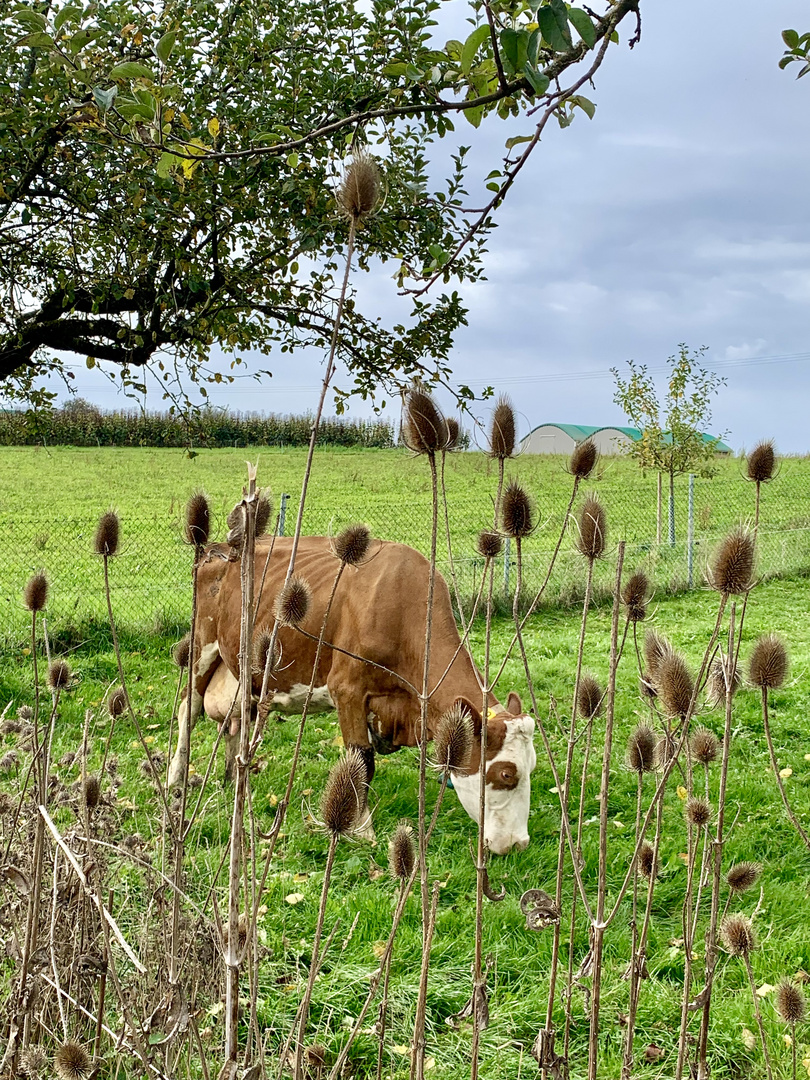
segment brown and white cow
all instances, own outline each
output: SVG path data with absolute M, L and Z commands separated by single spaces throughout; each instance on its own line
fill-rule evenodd
M 345 747 L 357 747 L 365 759 L 369 781 L 374 773 L 374 755 L 418 744 L 419 704 L 413 689 L 422 685 L 429 565 L 422 555 L 406 545 L 379 541 L 361 566 L 347 566 L 339 583 L 325 631 L 311 710 L 337 709 Z M 229 560 L 227 545 L 212 545 L 199 568 L 194 701 L 181 704 L 179 746 L 183 746 L 183 734 L 202 711 L 221 723 L 233 700 L 237 682 L 240 621 L 240 562 Z M 533 744 L 534 720 L 524 713 L 518 695 L 509 694 L 505 709 L 490 695 L 488 726 L 485 840 L 490 850 L 498 854 L 527 846 L 531 772 L 537 763 Z M 310 585 L 313 601 L 300 629 L 285 627 L 278 631 L 282 657 L 271 680 L 272 709 L 300 713 L 312 675 L 316 644 L 306 633 L 318 637 L 338 565 L 327 537 L 302 537 L 294 571 Z M 428 733 L 431 739 L 439 716 L 461 698 L 470 703 L 482 701 L 478 676 L 468 651 L 461 644 L 445 580 L 436 574 L 429 671 Z M 272 625 L 275 598 L 285 579 L 291 548 L 291 538 L 277 538 L 271 554 L 255 622 L 257 627 Z M 468 775 L 453 773 L 453 785 L 466 811 L 477 822 L 480 750 L 475 746 Z M 264 571 L 270 541 L 257 544 L 256 589 Z M 182 766 L 178 750 L 170 768 L 170 783 L 177 783 Z M 482 718 L 473 704 L 469 705 L 478 739 Z

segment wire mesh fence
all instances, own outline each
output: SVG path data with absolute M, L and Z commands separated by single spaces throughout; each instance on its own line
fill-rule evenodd
M 608 556 L 596 566 L 595 592 L 611 588 L 616 543 L 627 541 L 626 566 L 646 569 L 659 592 L 702 586 L 713 546 L 733 524 L 753 519 L 754 489 L 735 472 L 712 479 L 695 478 L 690 524 L 686 481 L 679 483 L 675 508 L 675 544 L 668 542 L 665 490 L 661 543 L 658 539 L 658 509 L 656 476 L 642 477 L 635 484 L 606 470 L 596 488 L 609 516 Z M 22 638 L 28 625 L 20 594 L 29 574 L 44 568 L 52 585 L 47 614 L 52 625 L 107 618 L 100 561 L 93 553 L 94 519 L 61 517 L 55 524 L 44 507 L 38 514 L 4 514 L 0 526 L 0 596 L 5 612 L 3 636 Z M 112 600 L 119 623 L 147 629 L 183 626 L 189 618 L 191 551 L 183 541 L 181 513 L 175 507 L 170 515 L 151 510 L 122 518 L 120 552 L 111 562 Z M 785 576 L 810 572 L 810 500 L 804 486 L 805 471 L 786 469 L 763 492 L 762 523 L 759 530 L 758 573 L 767 576 Z M 347 524 L 364 520 L 376 538 L 406 542 L 427 554 L 430 544 L 431 498 L 428 485 L 416 492 L 410 489 L 399 498 L 366 493 L 355 503 L 345 498 L 339 505 L 307 504 L 303 521 L 304 534 L 335 534 Z M 454 573 L 461 597 L 470 598 L 480 585 L 485 561 L 475 554 L 478 530 L 493 526 L 492 494 L 480 493 L 453 491 L 440 513 L 439 566 L 447 578 Z M 534 594 L 542 581 L 564 522 L 571 488 L 570 478 L 561 474 L 558 482 L 546 484 L 536 495 L 536 530 L 523 544 L 523 580 L 526 593 Z M 583 562 L 573 546 L 577 503 L 545 594 L 549 602 L 573 602 L 583 594 Z M 502 603 L 515 588 L 517 567 L 515 546 L 506 546 L 496 569 L 496 592 Z M 292 532 L 298 507 L 295 497 L 282 497 L 284 532 Z

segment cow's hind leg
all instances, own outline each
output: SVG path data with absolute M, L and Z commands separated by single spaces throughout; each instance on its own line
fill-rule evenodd
M 189 695 L 187 686 L 178 710 L 178 732 L 176 749 L 169 768 L 168 781 L 169 788 L 179 786 L 187 772 L 190 759 L 190 739 L 192 730 L 203 708 L 203 696 L 211 675 L 219 659 L 219 650 L 217 641 L 203 646 L 195 657 L 194 665 L 195 671 L 193 695 Z

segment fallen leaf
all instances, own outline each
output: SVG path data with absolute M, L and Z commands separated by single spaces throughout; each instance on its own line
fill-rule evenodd
M 787 1034 L 783 1034 L 783 1038 L 787 1047 L 791 1047 L 793 1044 L 791 1036 Z
M 757 1042 L 756 1037 L 752 1031 L 747 1028 L 743 1028 L 742 1035 L 742 1040 L 746 1049 L 753 1050 L 756 1048 Z
M 146 745 L 152 745 L 155 741 L 155 736 L 148 735 L 150 736 L 145 736 L 143 740 Z
M 306 872 L 298 872 L 293 877 L 293 881 L 296 883 L 301 883 L 307 881 L 310 875 Z
M 766 982 L 756 989 L 757 997 L 764 998 L 775 989 L 775 986 L 771 985 Z
M 343 738 L 341 734 L 337 734 L 331 742 L 332 746 L 343 748 L 344 744 Z
M 613 823 L 614 827 L 618 829 L 622 829 L 626 826 L 619 820 L 614 818 Z
M 313 788 L 306 788 L 308 789 L 304 789 L 302 793 L 304 796 L 308 796 L 313 794 L 314 790 Z
M 381 959 L 385 952 L 386 948 L 386 941 L 377 941 L 372 944 L 372 950 L 373 954 L 377 959 Z
M 154 724 L 148 725 L 148 730 L 157 730 L 163 727 L 163 725 L 159 723 Z
M 410 1049 L 408 1045 L 402 1044 L 395 1044 L 392 1048 L 393 1052 L 397 1054 L 402 1056 L 409 1055 Z
M 809 1077 L 810 1075 L 810 1057 L 803 1059 L 802 1064 L 806 1071 Z
M 793 775 L 793 769 L 789 767 L 785 767 L 779 771 L 779 775 L 782 779 L 786 779 Z
M 556 794 L 558 793 L 558 789 L 555 785 L 554 787 L 549 788 L 549 792 L 552 794 Z
M 278 802 L 278 797 L 274 794 L 269 795 L 269 805 L 274 808 Z
M 285 898 L 286 902 L 291 905 L 296 905 L 305 900 L 304 894 L 298 893 L 289 893 Z
M 677 794 L 680 800 L 684 800 L 687 798 L 688 792 L 684 786 L 680 785 L 677 788 Z
M 804 756 L 804 760 L 810 761 L 810 753 L 806 753 Z
M 374 881 L 378 880 L 385 875 L 385 871 L 377 867 L 372 867 L 369 871 L 369 880 Z
M 433 1056 L 425 1058 L 424 1063 L 424 1071 L 432 1070 L 436 1065 L 436 1060 Z
M 689 862 L 689 854 L 687 853 L 678 853 L 678 858 L 682 860 L 685 864 Z

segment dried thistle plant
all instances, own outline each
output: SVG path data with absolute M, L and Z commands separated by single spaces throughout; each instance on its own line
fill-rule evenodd
M 498 400 L 493 413 L 489 441 L 489 456 L 502 460 L 512 457 L 514 453 L 516 441 L 516 421 L 513 406 L 508 397 L 502 395 Z
M 801 988 L 788 979 L 783 978 L 777 987 L 774 999 L 774 1006 L 779 1017 L 791 1027 L 792 1073 L 793 1080 L 796 1080 L 797 1068 L 796 1024 L 805 1021 L 807 1013 L 805 995 Z
M 120 523 L 118 515 L 115 511 L 111 510 L 102 515 L 99 520 L 94 540 L 94 552 L 103 557 L 111 557 L 117 554 L 120 537 Z
M 591 474 L 598 460 L 599 455 L 595 442 L 590 438 L 577 443 L 570 456 L 568 472 L 578 481 L 588 478 Z
M 357 152 L 346 170 L 341 184 L 337 192 L 337 202 L 341 211 L 347 218 L 356 223 L 373 213 L 379 199 L 380 191 L 380 173 L 378 164 L 372 156 L 365 152 Z
M 19 1069 L 20 1074 L 30 1080 L 38 1080 L 45 1070 L 48 1062 L 47 1056 L 44 1050 L 41 1046 L 36 1045 L 29 1046 L 20 1054 Z
M 449 436 L 447 423 L 431 394 L 417 385 L 413 387 L 406 393 L 403 406 L 402 439 L 406 446 L 414 453 L 432 456 L 446 448 Z
M 687 822 L 692 826 L 698 829 L 705 828 L 710 822 L 712 817 L 711 806 L 707 798 L 695 796 L 688 799 L 685 804 L 684 811 Z
M 635 623 L 642 621 L 646 618 L 647 605 L 649 601 L 650 584 L 646 574 L 642 571 L 638 571 L 629 578 L 622 590 L 622 601 L 626 608 L 628 621 Z
M 741 685 L 741 677 L 733 657 L 722 657 L 718 656 L 711 665 L 707 679 L 706 686 L 707 701 L 714 708 L 724 706 L 728 687 L 733 698 Z
M 401 882 L 408 882 L 413 872 L 416 858 L 416 854 L 413 829 L 409 822 L 403 821 L 398 826 L 389 843 L 389 849 L 388 858 L 391 877 Z
M 648 880 L 657 876 L 658 866 L 654 846 L 646 840 L 640 848 L 638 858 L 638 865 L 639 871 L 642 877 Z
M 482 530 L 478 535 L 476 547 L 479 554 L 486 559 L 492 559 L 499 556 L 503 548 L 503 542 L 499 533 L 489 530 Z
M 594 495 L 588 495 L 582 507 L 578 521 L 578 532 L 575 543 L 578 551 L 591 561 L 602 557 L 606 549 L 607 533 L 607 522 L 604 508 L 598 498 Z
M 473 727 L 469 714 L 457 701 L 449 710 L 442 714 L 436 726 L 433 755 L 436 767 L 446 774 L 450 772 L 467 772 L 473 745 Z
M 725 596 L 747 594 L 753 584 L 755 548 L 753 533 L 744 526 L 738 526 L 723 540 L 718 549 L 708 575 L 709 585 Z
M 275 601 L 275 615 L 281 625 L 286 626 L 295 626 L 299 624 L 305 619 L 311 604 L 311 591 L 308 584 L 302 579 L 298 577 L 292 577 L 284 586 Z
M 720 937 L 723 947 L 730 955 L 738 957 L 749 957 L 756 946 L 756 939 L 751 919 L 741 914 L 726 916 L 720 927 Z
M 49 665 L 48 672 L 48 683 L 52 690 L 62 690 L 69 686 L 71 679 L 71 672 L 69 666 L 65 660 L 55 660 Z
M 337 558 L 347 565 L 357 566 L 363 562 L 367 555 L 371 540 L 370 530 L 365 524 L 357 523 L 346 527 L 338 535 L 333 542 L 333 551 Z
M 656 761 L 655 757 L 656 737 L 652 729 L 647 724 L 639 724 L 631 734 L 628 740 L 626 751 L 626 762 L 629 770 L 640 775 L 652 771 L 655 767 Z
M 576 703 L 578 715 L 586 720 L 590 720 L 601 712 L 603 696 L 602 688 L 592 675 L 586 674 L 581 677 L 578 690 Z
M 99 805 L 101 795 L 101 786 L 98 777 L 94 775 L 88 775 L 84 781 L 82 793 L 84 803 L 90 811 L 94 809 Z
M 207 497 L 203 491 L 199 490 L 191 495 L 186 506 L 184 535 L 187 543 L 198 548 L 203 548 L 208 541 L 210 531 L 210 509 Z
M 521 484 L 513 480 L 508 484 L 502 500 L 501 513 L 502 529 L 505 534 L 516 539 L 522 539 L 530 535 L 534 528 L 532 504 L 528 494 Z
M 186 669 L 189 663 L 191 643 L 190 634 L 186 634 L 177 644 L 174 648 L 173 653 L 173 659 L 178 668 L 182 669 Z
M 39 612 L 46 606 L 48 594 L 48 582 L 44 573 L 40 572 L 30 577 L 26 584 L 23 595 L 25 605 L 27 609 L 33 613 Z
M 321 801 L 321 816 L 327 830 L 335 837 L 345 836 L 353 832 L 357 826 L 365 800 L 365 795 L 367 783 L 365 766 L 361 756 L 356 750 L 349 750 L 333 767 L 329 775 Z
M 776 463 L 776 458 L 773 440 L 758 442 L 747 458 L 747 473 L 748 479 L 758 484 L 765 483 L 773 479 Z
M 92 1061 L 88 1052 L 78 1043 L 72 1040 L 67 1040 L 59 1047 L 54 1058 L 54 1069 L 61 1080 L 85 1080 L 92 1068 Z
M 727 884 L 731 893 L 735 895 L 739 895 L 751 889 L 761 877 L 762 867 L 758 862 L 745 861 L 733 866 L 726 875 Z
M 717 759 L 720 745 L 720 741 L 715 733 L 704 727 L 695 730 L 690 737 L 690 746 L 693 757 L 704 766 L 708 766 Z
M 459 422 L 454 418 L 447 418 L 446 421 L 448 433 L 447 443 L 445 449 L 451 451 L 457 449 L 461 433 Z
M 749 662 L 749 680 L 751 684 L 763 690 L 776 689 L 782 686 L 787 676 L 788 670 L 788 657 L 785 643 L 775 634 L 768 634 L 759 638 L 754 647 Z
M 126 695 L 123 687 L 118 686 L 109 696 L 107 702 L 108 713 L 112 718 L 116 718 L 122 714 L 126 707 Z
M 643 648 L 647 674 L 652 686 L 657 687 L 659 679 L 659 670 L 663 659 L 672 652 L 672 648 L 668 640 L 650 627 L 645 634 Z
M 657 690 L 664 711 L 668 716 L 683 720 L 688 715 L 694 690 L 694 682 L 684 659 L 680 654 L 672 650 L 661 660 L 657 674 Z

